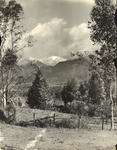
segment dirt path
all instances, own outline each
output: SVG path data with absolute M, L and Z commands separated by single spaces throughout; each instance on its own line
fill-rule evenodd
M 42 129 L 42 131 L 34 138 L 36 139 L 34 139 L 27 144 L 25 148 L 25 150 L 33 149 L 35 147 L 36 143 L 42 139 L 44 139 L 44 136 L 46 132 L 46 129 Z

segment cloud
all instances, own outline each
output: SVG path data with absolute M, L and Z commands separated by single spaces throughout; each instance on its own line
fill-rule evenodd
M 87 24 L 85 23 L 83 23 L 78 26 L 74 26 L 74 27 L 70 29 L 70 34 L 73 38 L 75 40 L 82 40 L 85 36 L 89 36 L 90 32 L 91 31 L 87 28 Z
M 81 3 L 92 4 L 90 5 L 94 4 L 94 0 L 64 0 L 62 1 L 75 2 L 79 2 Z
M 72 2 L 72 3 L 76 2 L 79 3 L 77 2 L 89 4 L 94 4 L 94 0 L 57 0 L 55 1 L 62 2 Z M 21 0 L 16 0 L 22 4 L 24 5 L 22 6 L 26 6 L 27 3 L 35 3 L 43 0 L 29 0 L 31 1 L 25 0 L 27 1 Z M 48 2 L 52 2 L 56 0 L 54 0 L 48 0 Z
M 90 51 L 94 48 L 91 46 L 93 45 L 92 41 L 90 39 L 90 31 L 87 27 L 87 24 L 85 23 L 80 24 L 79 26 L 75 26 L 72 28 L 71 28 L 69 32 L 71 37 L 72 37 L 73 41 L 73 42 L 70 46 L 69 48 L 71 48 L 71 50 L 75 51 L 79 51 L 83 52 L 86 51 Z
M 61 32 L 62 28 L 62 27 L 67 23 L 62 20 L 64 19 L 59 19 L 55 18 L 53 19 L 49 22 L 44 24 L 38 24 L 31 32 L 32 35 L 35 36 L 39 36 L 37 35 L 44 37 L 48 37 L 55 33 L 56 32 Z
M 63 19 L 55 18 L 54 18 L 48 22 L 43 24 L 39 23 L 37 25 L 35 28 L 34 27 L 30 33 L 31 34 L 32 34 L 37 41 L 31 49 L 26 49 L 24 53 L 25 53 L 24 56 L 27 57 L 32 57 L 36 59 L 40 59 L 45 58 L 52 56 L 57 56 L 66 57 L 70 56 L 70 51 L 75 52 L 81 52 L 90 51 L 90 52 L 94 50 L 93 44 L 90 39 L 90 31 L 87 27 L 87 23 L 83 23 L 77 26 L 74 26 L 70 28 L 68 28 L 66 24 L 67 24 Z

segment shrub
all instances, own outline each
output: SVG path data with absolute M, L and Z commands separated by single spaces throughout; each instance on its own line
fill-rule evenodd
M 6 121 L 7 120 L 6 116 L 5 116 L 3 111 L 1 109 L 0 111 L 0 121 Z
M 16 125 L 22 126 L 20 127 L 25 127 L 29 126 L 29 122 L 23 121 L 21 121 L 17 124 Z
M 55 122 L 55 127 L 57 128 L 61 128 L 59 127 L 64 128 L 73 128 L 73 125 L 71 121 L 69 120 L 71 119 L 67 119 L 65 118 L 60 121 Z

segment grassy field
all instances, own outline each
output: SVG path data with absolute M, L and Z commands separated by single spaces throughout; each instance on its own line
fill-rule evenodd
M 2 148 L 6 146 L 8 150 L 10 150 L 10 147 L 14 148 L 14 150 L 22 149 L 23 150 L 31 149 L 32 150 L 38 149 L 39 150 L 112 150 L 117 142 L 117 131 L 112 131 L 106 130 L 100 131 L 102 130 L 95 130 L 75 129 L 65 129 L 47 128 L 46 130 L 43 128 L 30 127 L 24 128 L 26 127 L 13 126 L 15 125 L 0 124 L 2 130 L 2 134 L 4 138 L 4 139 L 1 144 L 1 146 Z M 27 145 L 31 145 L 32 143 L 32 147 L 31 148 L 27 148 L 26 149 Z M 44 129 L 44 133 L 42 135 L 42 133 Z M 41 137 L 40 135 L 41 133 Z M 37 137 L 38 135 L 38 139 Z
M 33 113 L 35 113 L 35 119 L 42 118 L 49 116 L 53 116 L 54 113 L 56 117 L 56 121 L 59 121 L 63 119 L 69 119 L 74 125 L 77 124 L 79 116 L 74 114 L 64 113 L 63 113 L 47 110 L 32 109 L 26 108 L 21 108 L 17 107 L 16 110 L 17 108 L 16 119 L 17 122 L 24 121 L 28 121 L 33 120 Z M 101 130 L 102 126 L 102 120 L 100 118 L 94 117 L 86 117 L 82 116 L 81 123 L 81 128 L 84 127 L 82 128 L 88 129 L 92 129 Z M 104 125 L 104 129 L 109 130 L 110 130 L 111 126 L 110 128 L 111 121 L 112 120 L 108 119 L 108 123 Z M 115 124 L 115 128 L 117 131 L 117 123 Z M 117 122 L 117 121 L 117 117 L 115 121 Z
M 61 128 L 49 127 L 45 128 L 35 127 L 34 126 L 22 127 L 19 126 L 0 123 L 1 131 L 0 135 L 4 136 L 4 140 L 0 143 L 0 147 L 4 150 L 113 150 L 115 144 L 116 146 L 117 142 L 117 126 L 115 123 L 115 130 L 113 131 L 110 130 L 110 120 L 108 120 L 108 123 L 104 126 L 104 130 L 101 130 L 101 120 L 98 118 L 88 118 L 84 117 L 83 116 L 82 121 L 84 123 L 80 129 L 76 128 L 69 129 Z M 74 122 L 78 120 L 78 116 L 77 115 L 62 113 L 52 111 L 42 110 L 34 110 L 27 108 L 17 108 L 16 119 L 17 122 L 22 121 L 29 121 L 33 119 L 33 113 L 37 114 L 36 115 L 36 119 L 38 118 L 42 118 L 46 116 L 50 116 L 54 114 L 56 114 L 57 118 L 62 119 L 66 118 L 70 119 Z

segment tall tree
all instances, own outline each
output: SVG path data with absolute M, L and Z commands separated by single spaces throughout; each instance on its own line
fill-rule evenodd
M 30 87 L 28 92 L 27 103 L 29 106 L 29 107 L 33 108 L 37 108 L 44 109 L 46 107 L 46 103 L 48 99 L 48 87 L 46 82 L 39 68 L 35 76 L 35 78 L 33 82 L 31 87 Z
M 18 61 L 17 52 L 22 49 L 24 46 L 21 48 L 20 46 L 19 48 L 19 43 L 22 39 L 22 38 L 24 31 L 22 24 L 23 13 L 23 9 L 21 5 L 14 0 L 11 0 L 7 3 L 6 4 L 4 0 L 0 1 L 3 4 L 1 5 L 0 6 L 0 32 L 1 38 L 0 57 L 0 67 L 1 91 L 1 96 L 3 100 L 4 104 L 4 107 L 6 107 L 6 101 L 10 98 L 8 95 L 8 86 L 10 87 L 12 86 L 9 86 L 14 84 L 14 80 L 18 74 L 18 73 L 15 68 L 17 61 Z
M 9 99 L 11 94 L 10 93 L 9 87 L 11 90 L 11 82 L 13 82 L 12 79 L 12 75 L 14 74 L 13 71 L 15 68 L 17 61 L 18 58 L 16 54 L 13 50 L 8 49 L 5 53 L 2 59 L 2 72 L 4 72 L 4 75 L 2 81 L 4 88 L 4 99 L 6 103 L 7 103 Z
M 89 101 L 88 93 L 89 89 L 89 84 L 85 81 L 86 82 L 81 82 L 79 88 L 78 100 L 79 98 L 80 100 L 81 101 L 88 103 Z
M 88 91 L 89 95 L 88 95 L 90 99 L 90 103 L 95 104 L 93 105 L 97 104 L 100 105 L 103 100 L 105 100 L 105 94 L 106 96 L 105 92 L 103 84 L 102 86 L 103 83 L 98 73 L 97 72 L 93 72 L 91 77 L 89 81 L 89 93 Z
M 115 73 L 114 75 L 115 69 L 113 63 L 113 58 L 115 58 L 116 54 L 115 52 L 116 40 L 115 30 L 116 28 L 114 21 L 115 8 L 113 4 L 112 5 L 111 0 L 95 0 L 95 4 L 92 9 L 91 14 L 91 22 L 88 23 L 89 27 L 91 30 L 91 38 L 95 45 L 95 43 L 101 44 L 99 45 L 101 46 L 100 50 L 96 50 L 97 60 L 99 61 L 100 69 L 101 76 L 105 84 L 106 92 L 106 99 L 110 99 L 111 108 L 112 120 L 112 128 L 114 128 L 113 115 L 113 105 L 112 92 L 111 85 L 115 78 L 114 77 Z
M 75 79 L 71 79 L 73 80 L 69 80 L 64 86 L 61 92 L 62 99 L 65 105 L 65 107 L 67 103 L 70 102 L 71 102 L 75 99 L 77 90 L 77 85 L 76 87 L 77 84 Z

